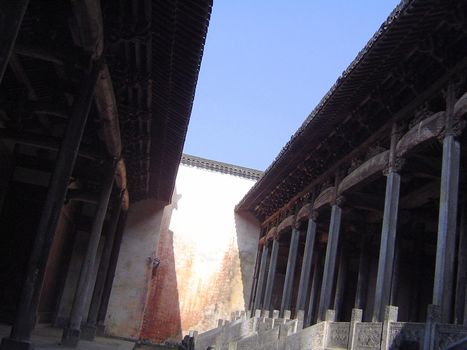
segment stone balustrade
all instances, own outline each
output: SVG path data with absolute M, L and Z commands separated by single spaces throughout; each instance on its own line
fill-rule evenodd
M 401 350 L 406 349 L 445 350 L 467 338 L 467 327 L 437 323 L 413 323 L 397 321 L 397 307 L 387 306 L 384 322 L 362 322 L 362 312 L 358 309 L 353 309 L 351 322 L 335 322 L 333 310 L 328 310 L 325 321 L 303 328 L 303 323 L 299 315 L 296 319 L 278 318 L 276 313 L 272 313 L 273 318 L 265 317 L 266 314 L 258 311 L 249 318 L 250 313 L 235 314 L 230 321 L 220 321 L 218 327 L 195 337 L 195 350 L 204 350 L 210 347 L 217 350 L 247 350 L 264 349 L 287 350 L 338 350 L 342 349 L 353 350 Z M 434 330 L 429 337 L 425 337 L 425 333 L 428 328 Z M 291 313 L 285 313 L 287 317 Z

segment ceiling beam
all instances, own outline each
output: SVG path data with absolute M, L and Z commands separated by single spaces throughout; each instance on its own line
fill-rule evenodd
M 40 148 L 56 151 L 60 150 L 62 140 L 56 137 L 40 135 L 31 133 L 23 132 L 19 133 L 11 130 L 4 129 L 0 129 L 0 140 L 7 140 L 16 143 L 30 146 Z M 93 150 L 88 149 L 85 145 L 81 145 L 78 154 L 79 157 L 86 158 L 92 160 L 100 160 L 104 157 Z

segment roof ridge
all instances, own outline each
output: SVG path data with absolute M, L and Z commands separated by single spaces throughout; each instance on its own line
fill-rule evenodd
M 181 160 L 181 164 L 217 172 L 245 178 L 254 180 L 258 180 L 263 174 L 263 172 L 255 169 L 245 167 L 204 158 L 183 153 Z

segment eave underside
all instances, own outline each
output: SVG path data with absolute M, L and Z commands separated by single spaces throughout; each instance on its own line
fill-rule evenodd
M 101 18 L 103 29 L 103 55 L 108 66 L 115 96 L 121 136 L 122 156 L 126 163 L 129 193 L 132 201 L 154 198 L 164 203 L 170 202 L 177 169 L 181 156 L 192 105 L 213 1 L 131 1 L 127 0 L 115 1 L 106 0 L 101 2 Z M 52 171 L 57 150 L 60 146 L 73 102 L 79 93 L 81 80 L 98 48 L 82 44 L 93 41 L 93 36 L 99 35 L 99 30 L 86 32 L 81 29 L 88 27 L 76 6 L 89 6 L 60 1 L 31 2 L 28 7 L 10 61 L 0 88 L 0 138 L 17 145 L 17 165 L 46 172 Z M 91 190 L 99 188 L 102 177 L 102 162 L 111 157 L 105 145 L 102 112 L 93 105 L 85 131 L 73 177 L 82 180 Z
M 406 117 L 445 87 L 448 79 L 466 67 L 467 48 L 465 44 L 467 26 L 465 22 L 467 10 L 462 1 L 423 1 L 413 0 L 403 2 L 399 5 L 305 121 L 263 176 L 238 205 L 239 210 L 251 211 L 262 221 L 284 208 L 291 205 L 294 198 L 310 189 L 316 182 L 325 182 L 331 179 L 329 172 L 339 166 L 339 162 L 348 162 L 360 152 L 366 152 L 368 147 L 379 143 L 383 146 L 387 140 L 377 138 L 377 133 L 387 127 L 390 120 Z M 436 110 L 439 106 L 428 106 L 429 109 Z

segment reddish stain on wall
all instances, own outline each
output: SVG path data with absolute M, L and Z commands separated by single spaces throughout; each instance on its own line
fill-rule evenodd
M 239 266 L 238 265 L 238 254 L 233 244 L 224 252 L 220 252 L 223 256 L 221 266 L 213 266 L 214 272 L 206 285 L 201 286 L 189 284 L 193 279 L 193 272 L 191 268 L 196 251 L 190 250 L 189 245 L 183 244 L 176 249 L 184 252 L 183 257 L 178 262 L 178 268 L 175 267 L 174 252 L 174 245 L 172 233 L 168 232 L 161 232 L 158 251 L 161 262 L 151 282 L 151 288 L 145 312 L 141 335 L 141 339 L 157 343 L 180 340 L 187 330 L 206 330 L 214 327 L 213 323 L 217 323 L 217 318 L 227 318 L 232 311 L 231 306 L 232 300 L 232 290 L 237 288 Z M 185 297 L 182 309 L 179 297 Z M 183 281 L 182 285 L 177 285 L 177 281 Z
M 166 340 L 177 340 L 181 339 L 182 331 L 181 326 L 178 289 L 175 265 L 173 239 L 173 233 L 167 230 L 162 230 L 159 243 L 158 252 L 160 263 L 158 267 L 154 267 L 153 275 L 150 285 L 150 290 L 144 315 L 142 328 L 140 338 L 144 340 L 148 340 L 155 343 L 160 343 Z

